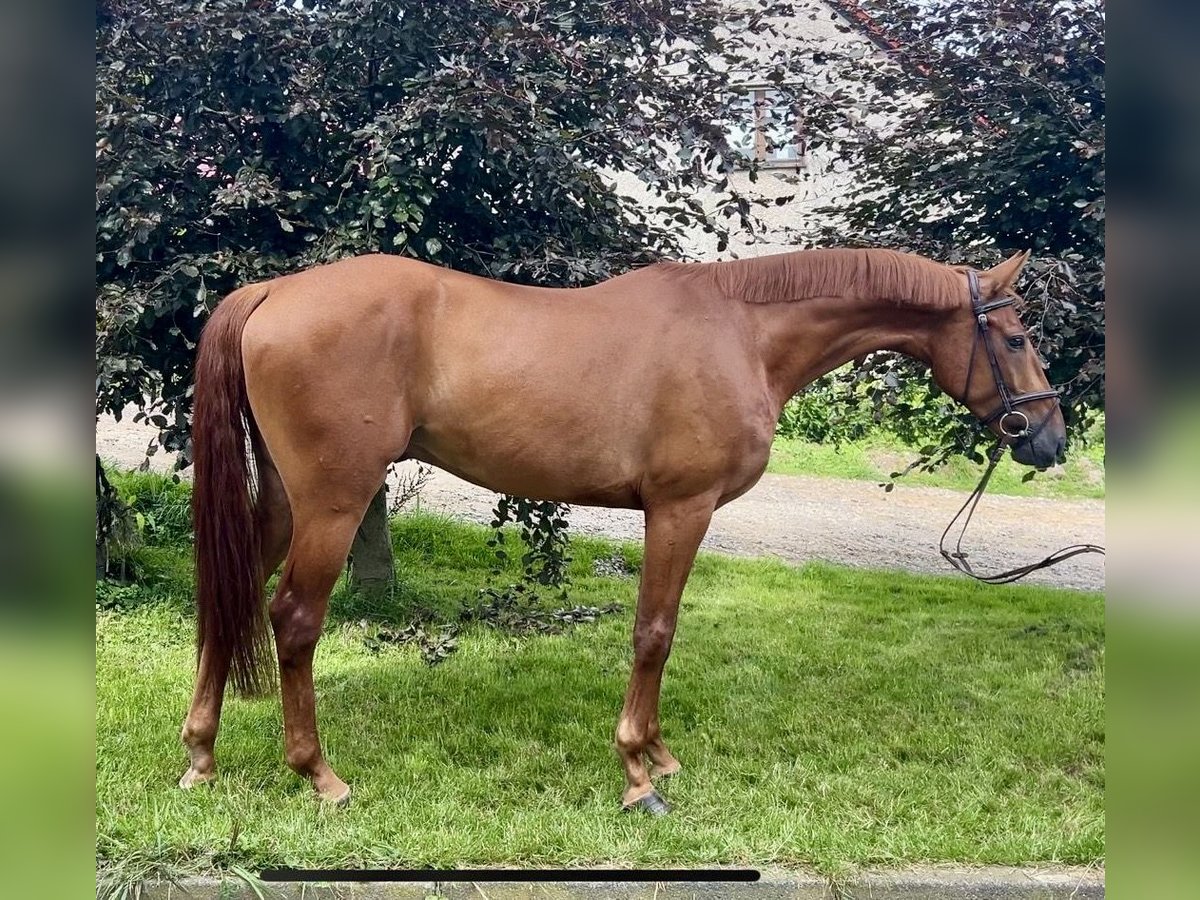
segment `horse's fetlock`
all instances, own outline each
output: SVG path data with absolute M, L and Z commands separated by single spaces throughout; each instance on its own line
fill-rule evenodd
M 306 776 L 312 773 L 320 760 L 320 751 L 315 746 L 304 744 L 299 746 L 286 748 L 285 759 L 288 766 L 296 772 Z

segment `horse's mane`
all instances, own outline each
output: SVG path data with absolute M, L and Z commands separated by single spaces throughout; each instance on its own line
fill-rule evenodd
M 671 263 L 666 265 L 691 270 L 695 275 L 708 278 L 720 292 L 731 298 L 753 303 L 779 303 L 818 297 L 854 296 L 869 300 L 889 301 L 904 306 L 945 309 L 963 305 L 967 297 L 960 273 L 953 268 L 917 255 L 882 249 L 813 249 L 731 261 L 696 264 Z

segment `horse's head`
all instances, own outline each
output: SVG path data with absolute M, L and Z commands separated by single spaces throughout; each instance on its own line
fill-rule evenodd
M 1027 251 L 983 272 L 966 271 L 970 301 L 948 316 L 931 349 L 933 377 L 944 390 L 961 401 L 995 434 L 1009 436 L 1013 457 L 1022 464 L 1048 468 L 1063 458 L 1066 444 L 1066 431 L 1056 392 L 1049 386 L 1042 363 L 1014 307 L 1017 297 L 1011 288 L 1029 256 Z

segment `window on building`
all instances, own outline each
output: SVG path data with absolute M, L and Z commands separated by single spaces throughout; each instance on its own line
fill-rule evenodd
M 806 148 L 801 129 L 799 112 L 787 93 L 773 87 L 754 85 L 746 85 L 735 89 L 731 97 L 731 126 L 728 135 L 729 143 L 746 164 L 755 159 L 763 166 L 797 167 L 805 165 Z

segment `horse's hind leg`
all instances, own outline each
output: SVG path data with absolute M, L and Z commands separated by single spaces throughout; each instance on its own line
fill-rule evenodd
M 214 748 L 230 664 L 229 652 L 215 653 L 209 645 L 201 650 L 194 694 L 181 736 L 189 752 L 190 766 L 178 783 L 185 789 L 215 779 Z M 268 578 L 285 558 L 291 538 L 292 528 L 291 509 L 279 475 L 257 438 L 254 443 L 259 477 L 256 511 L 261 537 L 261 559 L 264 575 Z
M 329 595 L 342 569 L 367 505 L 385 478 L 386 465 L 348 465 L 335 480 L 317 465 L 305 475 L 288 482 L 293 505 L 294 529 L 290 551 L 270 611 L 279 662 L 285 733 L 285 754 L 288 766 L 309 780 L 322 799 L 339 804 L 349 799 L 350 789 L 335 773 L 323 756 L 317 727 L 312 662 L 328 607 Z

